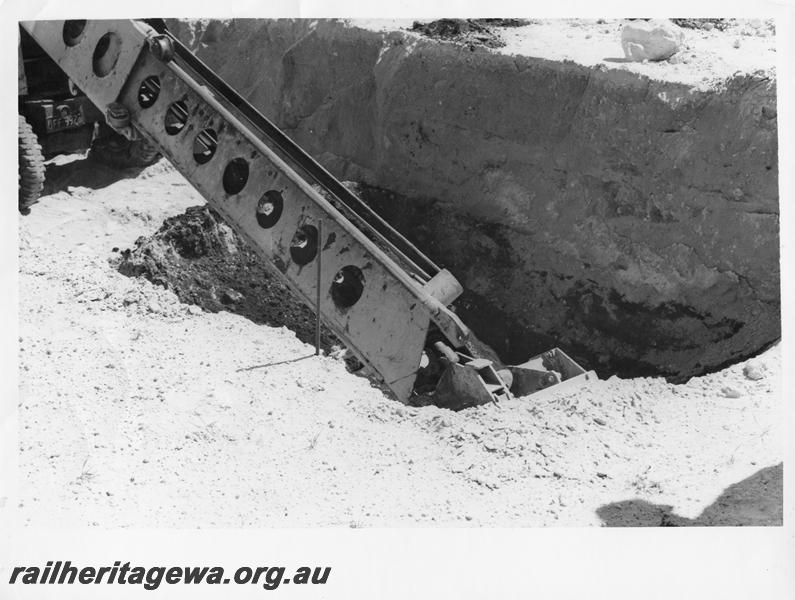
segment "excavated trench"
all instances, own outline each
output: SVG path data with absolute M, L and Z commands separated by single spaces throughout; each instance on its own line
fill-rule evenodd
M 363 198 L 440 264 L 450 269 L 468 290 L 457 303 L 458 314 L 508 362 L 517 362 L 557 344 L 600 375 L 663 375 L 676 380 L 711 371 L 758 353 L 780 337 L 777 130 L 775 81 L 763 74 L 740 74 L 702 90 L 682 83 L 658 81 L 624 70 L 503 54 L 472 46 L 426 39 L 401 31 L 371 31 L 332 21 L 171 21 L 168 26 L 225 79 L 340 178 L 360 182 Z M 224 243 L 209 248 L 227 286 L 264 304 L 273 287 L 262 282 L 266 272 L 251 263 L 244 269 L 223 269 Z M 172 268 L 160 272 L 179 293 Z M 239 301 L 215 301 L 215 309 L 241 306 Z M 305 325 L 311 313 L 298 311 L 298 320 Z M 128 272 L 143 273 L 140 259 Z

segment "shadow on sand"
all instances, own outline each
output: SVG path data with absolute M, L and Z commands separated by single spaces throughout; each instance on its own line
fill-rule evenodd
M 783 522 L 783 462 L 777 465 L 764 468 L 747 478 L 726 488 L 722 494 L 695 519 L 690 519 L 673 514 L 671 506 L 654 504 L 641 500 L 627 500 L 602 506 L 595 511 L 605 526 L 612 527 L 746 526 L 781 526 Z
M 46 165 L 45 182 L 42 194 L 44 196 L 67 190 L 68 187 L 83 187 L 95 190 L 104 188 L 123 179 L 136 177 L 144 169 L 140 168 L 113 169 L 87 157 L 83 157 L 66 162 L 59 163 L 51 162 Z

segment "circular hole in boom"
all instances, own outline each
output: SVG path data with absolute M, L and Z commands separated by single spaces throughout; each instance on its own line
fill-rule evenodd
M 331 294 L 334 304 L 341 309 L 345 309 L 354 305 L 360 298 L 363 292 L 365 280 L 363 273 L 358 267 L 352 265 L 348 265 L 339 270 L 335 276 L 331 286 Z
M 235 158 L 228 163 L 224 171 L 222 181 L 223 187 L 227 194 L 231 195 L 238 194 L 245 186 L 247 182 L 249 174 L 249 167 L 247 161 L 241 158 Z
M 186 125 L 188 118 L 188 110 L 186 102 L 183 99 L 172 103 L 167 110 L 165 118 L 165 129 L 168 135 L 175 135 L 181 131 Z
M 65 20 L 63 27 L 63 41 L 67 46 L 72 47 L 78 44 L 82 40 L 87 21 L 85 20 Z
M 300 266 L 304 266 L 313 260 L 317 254 L 318 246 L 318 229 L 312 225 L 303 225 L 296 230 L 290 245 L 290 254 L 293 261 Z
M 261 228 L 267 229 L 273 227 L 279 220 L 283 210 L 284 202 L 282 194 L 275 190 L 268 190 L 259 200 L 256 211 L 256 219 Z
M 113 70 L 117 62 L 121 52 L 122 41 L 119 35 L 113 32 L 108 32 L 99 39 L 95 48 L 92 61 L 94 73 L 99 77 L 105 77 Z
M 143 108 L 148 108 L 154 105 L 159 96 L 160 90 L 160 82 L 158 76 L 149 76 L 142 82 L 138 92 L 138 103 Z
M 198 133 L 194 141 L 193 150 L 193 154 L 194 158 L 198 164 L 206 164 L 214 155 L 217 148 L 217 134 L 213 129 L 207 128 Z

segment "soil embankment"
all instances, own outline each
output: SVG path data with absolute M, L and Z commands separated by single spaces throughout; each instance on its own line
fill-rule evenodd
M 208 64 L 338 176 L 368 185 L 367 200 L 438 262 L 456 274 L 467 291 L 457 304 L 460 316 L 507 361 L 517 361 L 558 344 L 600 374 L 663 375 L 680 380 L 752 356 L 780 337 L 776 87 L 772 70 L 739 74 L 699 86 L 633 72 L 609 57 L 596 66 L 524 56 L 427 38 L 407 31 L 377 31 L 336 22 L 299 20 L 259 21 L 170 22 L 170 26 Z

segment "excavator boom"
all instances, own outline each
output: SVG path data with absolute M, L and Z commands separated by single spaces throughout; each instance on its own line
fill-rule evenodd
M 592 377 L 557 348 L 515 368 L 500 365 L 449 307 L 462 291 L 460 284 L 384 221 L 213 72 L 166 30 L 161 22 L 122 20 L 25 21 L 22 26 L 104 114 L 109 125 L 130 139 L 141 137 L 157 146 L 160 151 L 295 292 L 398 399 L 407 403 L 429 401 L 454 409 L 546 389 L 564 380 L 580 380 Z

